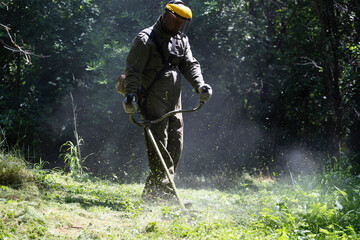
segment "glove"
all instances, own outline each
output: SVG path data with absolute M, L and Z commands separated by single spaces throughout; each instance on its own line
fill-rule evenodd
M 135 108 L 134 105 L 136 102 L 136 98 L 134 94 L 128 94 L 125 98 L 122 103 L 124 109 L 127 114 L 133 114 L 135 112 Z
M 212 89 L 210 85 L 206 84 L 203 85 L 198 88 L 198 92 L 200 93 L 200 102 L 206 103 L 204 102 L 206 102 L 211 98 L 212 94 Z

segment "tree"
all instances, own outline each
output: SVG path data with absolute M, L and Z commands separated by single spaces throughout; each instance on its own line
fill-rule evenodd
M 187 170 L 211 173 L 215 169 L 229 168 L 236 169 L 270 166 L 283 168 L 287 161 L 285 154 L 300 148 L 306 157 L 316 153 L 339 157 L 342 151 L 352 156 L 359 152 L 359 114 L 360 110 L 359 65 L 360 58 L 359 31 L 359 2 L 354 0 L 308 0 L 294 1 L 232 0 L 206 1 L 192 0 L 187 2 L 193 10 L 193 18 L 188 34 L 194 55 L 201 63 L 205 80 L 214 87 L 214 96 L 200 112 L 185 117 L 186 124 L 184 157 Z M 20 137 L 22 146 L 31 146 L 35 153 L 42 153 L 53 163 L 57 157 L 59 147 L 73 136 L 71 105 L 68 95 L 72 92 L 77 110 L 79 135 L 85 140 L 84 155 L 95 153 L 87 162 L 91 170 L 125 171 L 135 166 L 133 159 L 137 159 L 136 169 L 140 169 L 145 160 L 141 131 L 130 124 L 121 107 L 121 97 L 114 92 L 114 81 L 124 70 L 126 57 L 132 40 L 138 32 L 154 23 L 163 10 L 166 1 L 131 0 L 55 0 L 51 1 L 9 0 L 0 3 L 0 107 L 0 126 L 6 129 L 9 145 L 16 145 Z M 183 99 L 185 107 L 197 102 L 197 95 L 184 83 Z M 211 163 L 204 169 L 204 160 Z M 323 159 L 314 156 L 318 164 Z M 26 52 L 30 58 L 24 58 Z
M 23 146 L 34 145 L 41 143 L 45 145 L 52 143 L 51 126 L 47 118 L 57 107 L 63 95 L 68 89 L 84 82 L 80 80 L 82 75 L 85 71 L 86 61 L 82 48 L 84 35 L 89 29 L 94 12 L 86 2 L 78 0 L 68 1 L 26 1 L 10 0 L 0 6 L 0 22 L 5 24 L 12 29 L 14 37 L 13 41 L 3 32 L 0 37 L 4 46 L 11 46 L 15 43 L 21 43 L 23 48 L 38 55 L 32 57 L 31 63 L 21 58 L 22 51 L 10 51 L 5 48 L 1 49 L 0 65 L 2 66 L 0 83 L 2 100 L 1 109 L 1 126 L 6 129 L 9 145 L 17 144 L 19 136 L 23 136 Z

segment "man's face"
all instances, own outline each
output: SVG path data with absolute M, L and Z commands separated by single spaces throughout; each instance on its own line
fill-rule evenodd
M 185 22 L 185 20 L 174 15 L 173 13 L 165 11 L 163 15 L 163 23 L 164 27 L 168 30 L 171 35 L 174 36 L 178 34 L 182 27 Z

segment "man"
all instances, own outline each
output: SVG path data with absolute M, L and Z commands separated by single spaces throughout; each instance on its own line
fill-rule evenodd
M 181 109 L 181 88 L 180 73 L 183 75 L 197 92 L 211 91 L 211 87 L 204 82 L 199 63 L 192 55 L 188 39 L 185 33 L 187 27 L 192 16 L 191 10 L 181 0 L 174 0 L 166 4 L 164 11 L 157 21 L 152 27 L 145 29 L 139 33 L 132 43 L 131 49 L 127 58 L 126 67 L 125 92 L 126 97 L 123 103 L 124 108 L 127 113 L 133 113 L 132 101 L 138 101 L 142 106 L 142 113 L 146 119 L 151 120 L 157 119 L 169 111 Z M 181 113 L 170 117 L 157 124 L 152 125 L 150 128 L 157 142 L 168 167 L 170 173 L 173 179 L 183 147 L 183 121 Z M 162 166 L 159 158 L 148 136 L 144 132 L 146 149 L 148 157 L 150 172 L 143 191 L 143 199 L 160 198 L 166 199 L 173 196 L 174 192 Z M 139 87 L 143 90 L 141 96 L 146 95 L 146 100 L 140 98 L 138 93 Z

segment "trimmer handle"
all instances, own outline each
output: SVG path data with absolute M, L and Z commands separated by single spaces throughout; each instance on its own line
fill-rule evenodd
M 212 89 L 210 85 L 206 84 L 205 84 L 199 88 L 200 98 L 200 102 L 206 103 L 204 102 L 206 102 L 211 98 L 212 94 Z
M 147 127 L 153 124 L 159 123 L 160 122 L 166 118 L 174 115 L 180 113 L 193 112 L 197 111 L 211 98 L 212 94 L 212 89 L 210 85 L 206 84 L 204 84 L 198 89 L 200 94 L 200 99 L 199 104 L 197 107 L 190 109 L 183 109 L 170 111 L 159 118 L 154 120 L 145 120 L 144 116 L 142 115 L 141 110 L 137 102 L 138 101 L 132 101 L 132 107 L 136 110 L 128 114 L 131 122 L 142 127 Z M 136 112 L 139 115 L 141 120 L 139 121 L 135 120 L 134 116 L 132 115 Z
M 128 94 L 125 98 L 122 103 L 123 105 L 123 107 L 126 113 L 130 114 L 134 113 L 134 112 L 136 109 L 135 104 L 136 106 L 136 99 L 135 95 L 131 94 Z

